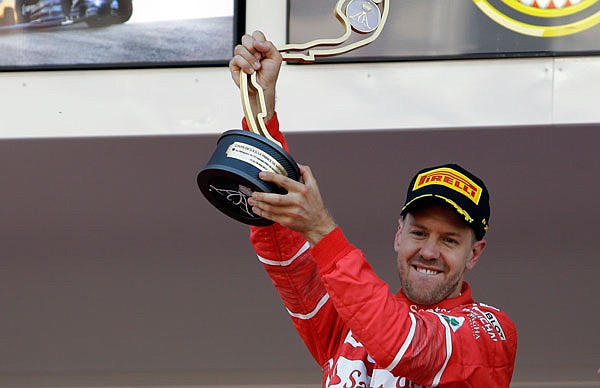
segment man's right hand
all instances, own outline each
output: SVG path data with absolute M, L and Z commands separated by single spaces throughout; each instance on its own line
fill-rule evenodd
M 282 61 L 282 56 L 272 42 L 266 40 L 265 35 L 260 31 L 254 31 L 251 36 L 247 34 L 242 37 L 242 43 L 236 46 L 234 50 L 234 57 L 229 61 L 229 68 L 233 79 L 238 88 L 240 85 L 240 72 L 243 71 L 248 74 L 257 73 L 257 80 L 263 89 L 266 106 L 266 114 L 265 121 L 269 121 L 273 117 L 275 110 L 275 97 L 276 85 Z M 257 113 L 258 105 L 254 98 L 250 98 L 253 112 Z M 253 97 L 253 90 L 249 90 L 250 97 Z
M 299 165 L 302 181 L 298 182 L 282 175 L 271 172 L 261 172 L 259 176 L 263 181 L 271 182 L 287 190 L 287 194 L 282 195 L 275 193 L 254 192 L 249 199 L 249 203 L 252 207 L 253 212 L 259 216 L 266 218 L 292 230 L 302 233 L 308 242 L 313 246 L 333 230 L 337 225 L 325 206 L 316 180 L 309 166 Z

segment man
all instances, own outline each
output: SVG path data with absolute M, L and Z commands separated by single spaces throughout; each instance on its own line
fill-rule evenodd
M 325 207 L 315 178 L 308 166 L 300 166 L 301 183 L 270 172 L 261 173 L 260 178 L 286 188 L 287 195 L 254 192 L 249 201 L 256 214 L 276 222 L 268 227 L 251 227 L 251 241 L 260 260 L 271 278 L 304 342 L 323 370 L 322 387 L 509 387 L 515 360 L 517 336 L 514 324 L 504 313 L 493 307 L 473 301 L 470 286 L 464 280 L 464 273 L 475 266 L 485 249 L 489 215 L 489 195 L 482 181 L 458 165 L 450 164 L 422 170 L 411 180 L 394 241 L 398 271 L 402 287 L 397 294 L 392 293 L 386 283 L 376 276 L 360 250 L 350 244 Z M 233 78 L 238 83 L 240 71 L 255 72 L 267 99 L 266 129 L 287 149 L 285 139 L 279 130 L 275 110 L 275 87 L 282 59 L 274 45 L 260 32 L 242 37 L 242 44 L 237 46 L 229 67 Z

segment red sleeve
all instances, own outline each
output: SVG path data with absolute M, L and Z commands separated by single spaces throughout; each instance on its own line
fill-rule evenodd
M 309 245 L 301 234 L 285 228 L 277 224 L 265 227 L 251 226 L 250 231 L 250 240 L 260 261 L 270 277 L 286 308 L 298 332 L 318 364 L 322 366 L 331 358 L 342 334 L 343 324 L 330 301 L 311 253 Z M 267 129 L 273 138 L 281 143 L 283 148 L 288 152 L 288 145 L 284 136 L 280 130 L 277 114 L 266 124 Z M 249 130 L 245 118 L 242 123 L 244 130 Z
M 251 226 L 250 239 L 259 259 L 272 281 L 284 304 L 298 332 L 317 363 L 322 366 L 332 357 L 340 340 L 344 326 L 337 313 L 323 284 L 316 264 L 312 257 L 310 247 L 302 235 L 287 229 L 278 224 L 265 227 Z

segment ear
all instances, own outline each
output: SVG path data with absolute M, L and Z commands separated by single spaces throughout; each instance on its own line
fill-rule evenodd
M 479 260 L 485 248 L 487 243 L 486 240 L 479 240 L 474 243 L 469 254 L 466 265 L 466 268 L 470 270 L 475 267 L 475 266 Z
M 394 249 L 397 253 L 399 251 L 400 243 L 400 236 L 403 229 L 404 223 L 404 219 L 402 218 L 401 217 L 398 221 L 398 229 L 395 236 L 394 245 Z

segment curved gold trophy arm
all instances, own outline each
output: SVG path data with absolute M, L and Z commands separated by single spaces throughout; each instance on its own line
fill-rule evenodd
M 282 54 L 284 61 L 293 60 L 298 60 L 308 62 L 314 61 L 317 56 L 332 56 L 341 54 L 355 49 L 368 44 L 377 39 L 381 32 L 389 14 L 389 2 L 392 0 L 369 0 L 376 4 L 381 4 L 381 18 L 376 28 L 370 33 L 368 37 L 348 45 L 340 47 L 323 49 L 310 49 L 317 46 L 328 46 L 339 45 L 343 43 L 350 37 L 352 30 L 350 18 L 343 10 L 343 6 L 348 0 L 339 0 L 335 8 L 335 15 L 345 28 L 345 33 L 338 38 L 330 39 L 319 39 L 308 42 L 304 44 L 290 44 L 282 46 L 277 50 Z M 242 71 L 240 74 L 240 89 L 242 105 L 247 124 L 248 124 L 250 131 L 262 136 L 272 141 L 281 146 L 279 142 L 272 137 L 265 126 L 264 119 L 266 116 L 266 105 L 263 90 L 256 77 L 256 73 L 249 75 Z M 251 87 L 256 91 L 256 103 L 260 110 L 259 112 L 253 112 L 249 93 Z M 308 49 L 307 53 L 289 52 L 292 51 L 304 51 Z
M 281 52 L 284 59 L 289 56 L 295 54 L 288 54 L 287 51 L 303 51 L 316 46 L 327 45 L 338 45 L 346 41 L 351 36 L 351 24 L 349 19 L 342 9 L 346 0 L 339 0 L 335 8 L 334 13 L 337 19 L 341 22 L 346 32 L 338 38 L 324 39 L 316 39 L 303 44 L 289 44 L 281 46 L 278 50 Z
M 335 14 L 337 18 L 343 25 L 345 32 L 341 37 L 332 39 L 319 39 L 308 42 L 304 44 L 289 44 L 281 46 L 278 50 L 280 51 L 284 60 L 297 60 L 310 62 L 314 61 L 316 57 L 323 56 L 333 56 L 345 53 L 366 45 L 372 42 L 378 38 L 387 20 L 389 13 L 389 4 L 391 0 L 372 0 L 376 3 L 381 4 L 381 19 L 377 27 L 374 31 L 370 32 L 368 37 L 343 47 L 329 48 L 322 48 L 310 49 L 317 46 L 326 46 L 339 45 L 345 42 L 351 36 L 352 27 L 350 19 L 342 9 L 344 4 L 348 0 L 339 0 L 335 9 Z M 309 49 L 306 53 L 293 52 L 296 51 L 303 51 Z
M 281 147 L 281 144 L 271 136 L 266 127 L 263 119 L 266 117 L 266 106 L 263 89 L 256 79 L 256 71 L 250 75 L 242 71 L 240 73 L 240 84 L 241 100 L 244 113 L 250 131 L 260 135 L 274 142 Z M 251 86 L 256 90 L 256 99 L 260 111 L 255 113 L 252 110 L 249 93 L 249 90 Z

